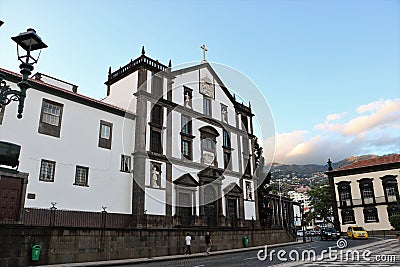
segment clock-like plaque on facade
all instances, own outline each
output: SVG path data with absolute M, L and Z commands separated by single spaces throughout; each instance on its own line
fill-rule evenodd
M 214 163 L 214 157 L 215 157 L 214 153 L 208 152 L 207 151 L 203 151 L 203 163 L 207 165 L 213 165 Z
M 200 93 L 205 95 L 209 97 L 214 99 L 214 87 L 211 80 L 207 77 L 203 77 L 200 81 Z

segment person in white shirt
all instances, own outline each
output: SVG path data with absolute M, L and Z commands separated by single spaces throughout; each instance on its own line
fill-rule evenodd
M 186 246 L 186 250 L 185 255 L 191 255 L 191 237 L 189 233 L 188 232 L 185 238 Z

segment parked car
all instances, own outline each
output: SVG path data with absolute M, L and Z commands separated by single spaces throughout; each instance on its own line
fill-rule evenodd
M 367 239 L 368 237 L 368 232 L 361 226 L 349 226 L 347 230 L 347 235 L 349 238 L 356 239 Z
M 310 230 L 309 232 L 311 236 L 316 236 L 320 235 L 320 231 L 316 230 Z
M 322 228 L 321 231 L 321 235 L 320 233 L 321 240 L 336 240 L 340 238 L 340 232 L 336 232 L 338 231 L 334 228 L 328 227 L 330 228 Z
M 302 230 L 297 230 L 297 234 L 295 234 L 299 237 L 302 237 L 304 235 L 304 231 Z M 307 233 L 306 234 L 307 236 Z

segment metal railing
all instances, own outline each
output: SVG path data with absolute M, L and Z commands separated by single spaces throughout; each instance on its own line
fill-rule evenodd
M 362 199 L 363 198 L 355 199 L 341 200 L 337 202 L 338 207 L 342 208 L 347 207 L 358 206 L 370 204 L 388 204 L 396 203 L 398 198 L 389 196 L 387 202 L 385 196 L 377 196 L 379 197 L 371 198 L 364 198 L 364 203 Z M 375 203 L 374 201 L 375 199 Z
M 19 222 L 20 224 L 36 226 L 51 226 L 74 227 L 104 228 L 129 228 L 132 218 L 132 214 L 124 214 L 101 212 L 93 212 L 75 211 L 67 210 L 47 209 L 29 208 L 25 208 L 23 213 Z M 8 222 L 2 221 L 3 224 Z
M 143 63 L 155 68 L 159 70 L 160 71 L 165 71 L 168 67 L 155 60 L 152 59 L 144 55 L 141 56 L 115 71 L 110 74 L 109 75 L 109 79 L 112 79 L 117 77 L 121 75 L 130 70 L 138 65 Z

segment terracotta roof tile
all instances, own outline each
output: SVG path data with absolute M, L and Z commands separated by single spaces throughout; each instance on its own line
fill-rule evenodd
M 61 88 L 51 84 L 46 83 L 42 81 L 29 78 L 29 82 L 32 84 L 41 84 L 54 89 L 71 95 L 75 95 L 77 97 L 84 99 L 88 101 L 94 102 L 104 106 L 110 107 L 121 111 L 124 111 L 125 113 L 134 115 L 135 114 L 130 111 L 122 108 L 102 101 L 93 98 L 77 93 L 72 92 L 72 91 Z M 16 76 L 22 77 L 22 75 L 2 68 L 0 68 L 1 72 L 10 74 Z
M 380 165 L 395 163 L 400 163 L 400 154 L 391 154 L 393 155 L 382 156 L 365 160 L 356 161 L 356 162 L 347 165 L 334 170 L 333 171 L 333 172 L 345 170 L 354 169 L 360 168 L 373 166 Z

